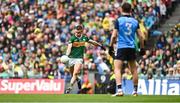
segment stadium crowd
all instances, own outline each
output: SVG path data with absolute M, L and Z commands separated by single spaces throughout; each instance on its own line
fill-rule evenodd
M 121 9 L 120 7 L 123 0 L 1 0 L 0 3 L 0 70 L 0 78 L 47 78 L 52 79 L 63 78 L 67 73 L 65 69 L 64 70 L 65 65 L 61 63 L 60 58 L 65 53 L 69 38 L 73 35 L 73 29 L 75 24 L 79 23 L 84 25 L 84 33 L 90 38 L 101 43 L 105 46 L 108 46 L 113 26 L 113 22 L 121 13 Z M 171 31 L 160 36 L 155 48 L 151 50 L 146 50 L 146 54 L 138 61 L 139 65 L 139 77 L 148 79 L 157 78 L 170 78 L 168 79 L 180 78 L 180 63 L 179 56 L 180 58 L 179 41 L 179 26 L 175 27 Z M 147 41 L 153 30 L 159 26 L 161 21 L 163 22 L 170 16 L 177 5 L 178 0 L 126 0 L 131 3 L 133 7 L 133 16 L 139 20 L 140 24 L 139 24 L 144 36 L 145 41 Z M 98 47 L 93 47 L 87 44 L 87 49 L 84 58 L 85 62 L 84 68 L 87 70 L 97 70 L 99 74 L 110 73 L 112 70 L 112 58 Z M 124 77 L 126 78 L 126 74 L 129 76 L 128 69 L 125 69 Z
M 153 78 L 158 79 L 166 78 L 169 79 L 180 79 L 180 35 L 179 37 L 180 29 L 179 24 L 173 28 L 168 32 L 158 37 L 158 39 L 156 43 L 156 47 L 150 50 L 146 50 L 146 54 L 143 57 L 139 62 L 139 68 L 140 78 L 151 79 Z

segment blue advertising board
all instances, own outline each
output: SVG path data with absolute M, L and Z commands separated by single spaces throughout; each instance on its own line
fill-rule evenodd
M 138 94 L 147 95 L 180 95 L 180 80 L 169 80 L 165 79 L 159 80 L 161 79 L 149 80 L 139 79 L 138 88 Z M 125 94 L 132 94 L 133 90 L 133 84 L 132 80 L 123 80 L 122 86 L 123 84 L 123 90 Z

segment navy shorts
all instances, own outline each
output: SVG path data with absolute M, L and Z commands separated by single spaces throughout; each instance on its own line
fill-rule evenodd
M 121 49 L 117 49 L 117 51 L 115 53 L 115 59 L 120 60 L 126 61 L 135 60 L 136 58 L 136 52 L 135 48 L 119 48 Z

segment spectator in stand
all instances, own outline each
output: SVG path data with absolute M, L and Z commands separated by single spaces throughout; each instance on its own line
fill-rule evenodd
M 122 76 L 122 78 L 128 80 L 132 80 L 132 75 L 129 69 L 127 68 L 125 68 L 125 72 Z
M 88 79 L 85 79 L 83 85 L 82 83 L 82 87 L 80 91 L 78 92 L 81 94 L 93 94 L 92 84 L 90 83 Z
M 168 73 L 166 77 L 168 79 L 175 79 L 175 74 L 174 76 L 175 72 L 174 68 L 169 68 L 168 71 Z
M 97 66 L 97 69 L 99 74 L 106 74 L 110 73 L 110 70 L 108 66 L 103 60 L 101 57 L 97 57 L 97 60 L 96 58 L 95 62 Z
M 160 5 L 158 6 L 160 6 L 160 10 L 161 22 L 165 23 L 164 22 L 164 21 L 166 17 L 166 13 L 167 9 L 166 11 L 166 6 L 164 2 L 162 1 L 160 1 Z
M 178 61 L 177 61 L 176 65 L 173 67 L 176 69 L 175 76 L 176 79 L 180 79 L 180 60 Z
M 164 77 L 164 75 L 162 74 L 160 69 L 157 69 L 157 73 L 153 75 L 153 78 L 156 79 L 163 79 Z

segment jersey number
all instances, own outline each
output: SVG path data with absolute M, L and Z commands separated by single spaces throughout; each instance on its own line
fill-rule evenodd
M 126 30 L 125 34 L 128 35 L 130 35 L 132 32 L 131 27 L 132 29 L 132 24 L 130 23 L 126 23 L 125 25 L 127 29 Z

